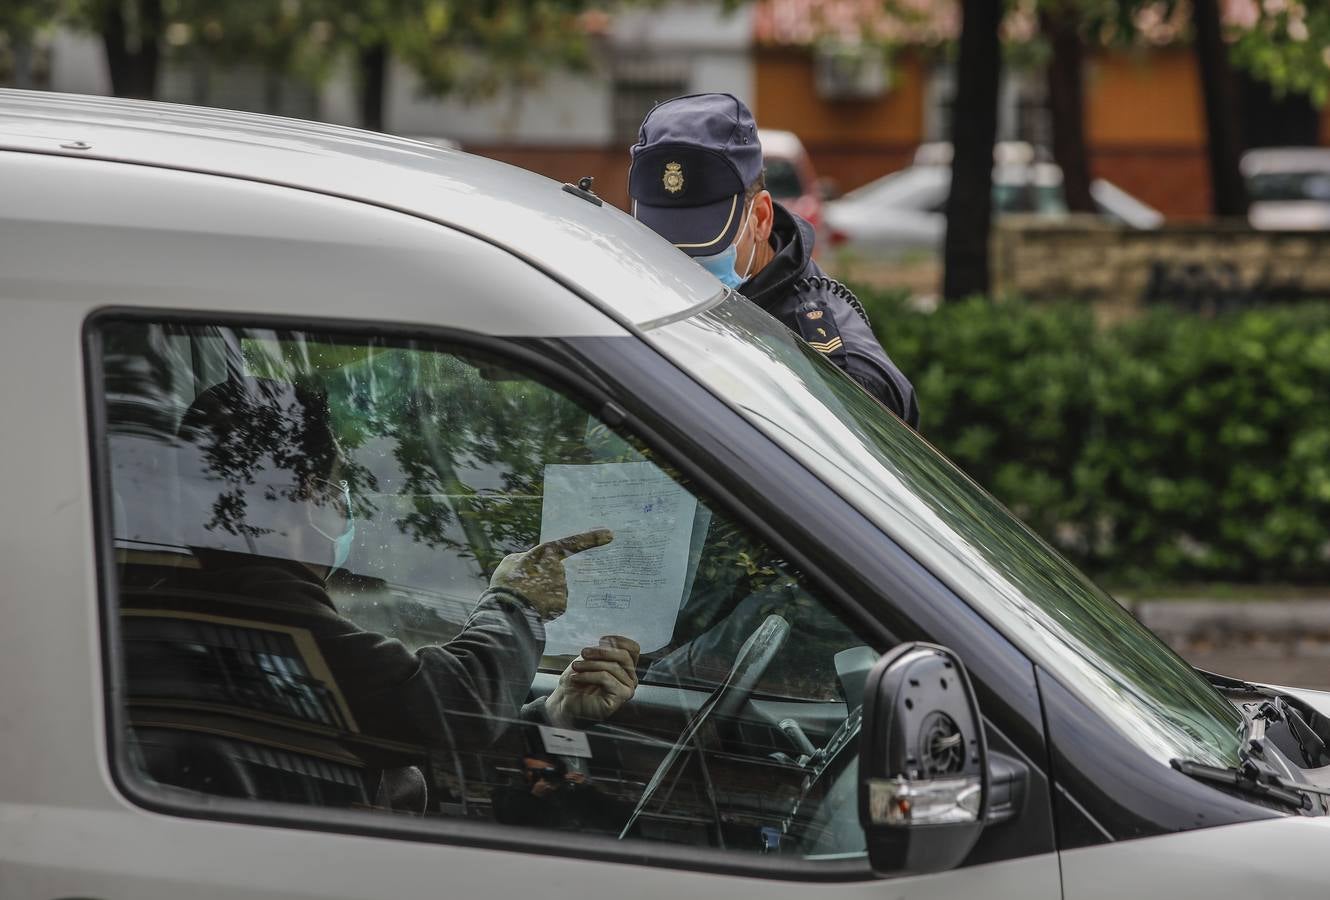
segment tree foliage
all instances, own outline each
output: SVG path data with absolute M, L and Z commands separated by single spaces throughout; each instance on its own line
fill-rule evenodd
M 0 34 L 9 42 L 16 42 L 28 40 L 39 31 L 51 25 L 57 20 L 60 10 L 60 0 L 6 0 L 0 7 Z
M 38 35 L 53 24 L 59 13 L 59 0 L 5 0 L 0 6 L 0 81 L 8 80 L 21 87 L 27 85 L 33 63 L 33 44 Z
M 923 435 L 1053 544 L 1090 572 L 1117 584 L 1210 581 L 1324 583 L 1330 576 L 1330 412 L 1323 389 L 1330 375 L 1330 303 L 1310 302 L 1291 308 L 1261 308 L 1210 317 L 1161 308 L 1112 327 L 1099 327 L 1089 309 L 1079 304 L 1042 306 L 969 300 L 920 314 L 892 297 L 859 290 L 888 352 L 911 377 L 919 394 Z
M 227 0 L 16 0 L 0 5 L 0 32 L 16 33 L 59 21 L 99 35 L 105 46 L 115 94 L 155 97 L 161 59 L 167 54 L 199 57 L 222 66 L 254 62 L 269 71 L 315 83 L 348 60 L 354 70 L 367 64 L 379 66 L 376 88 L 383 91 L 388 59 L 399 60 L 419 75 L 421 87 L 426 93 L 486 97 L 508 86 L 534 83 L 554 69 L 586 68 L 591 60 L 590 46 L 600 8 L 593 0 L 524 0 L 500 3 L 495 0 L 286 0 L 238 3 Z
M 1319 108 L 1330 100 L 1330 6 L 1287 0 L 1267 0 L 1259 4 L 1254 0 L 1228 3 L 1237 12 L 1229 17 L 1230 40 L 1235 63 L 1273 86 L 1279 94 L 1293 93 L 1308 95 Z
M 425 89 L 433 93 L 457 93 L 466 97 L 490 95 L 507 86 L 533 84 L 555 69 L 585 70 L 591 63 L 589 36 L 593 17 L 584 15 L 591 7 L 583 0 L 530 0 L 520 3 L 454 3 L 447 0 L 418 0 L 419 12 L 406 18 L 390 41 L 395 54 L 420 75 Z

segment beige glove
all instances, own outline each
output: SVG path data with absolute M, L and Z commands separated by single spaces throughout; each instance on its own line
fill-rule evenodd
M 545 622 L 556 618 L 565 611 L 567 602 L 567 586 L 563 561 L 573 554 L 605 545 L 613 541 L 613 533 L 608 529 L 600 528 L 542 543 L 529 550 L 508 555 L 497 566 L 491 580 L 491 587 L 505 590 L 520 596 Z
M 549 721 L 559 727 L 573 727 L 578 719 L 600 721 L 611 716 L 633 697 L 638 682 L 636 670 L 640 649 L 638 642 L 623 636 L 603 636 L 598 647 L 587 647 L 562 673 L 555 688 L 547 698 L 545 708 Z

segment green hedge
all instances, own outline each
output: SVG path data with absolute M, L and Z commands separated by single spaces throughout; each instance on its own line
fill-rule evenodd
M 1120 585 L 1214 580 L 1330 584 L 1330 302 L 1259 310 L 1208 318 L 1162 309 L 1113 327 L 1097 327 L 1088 308 L 1069 304 L 1045 306 L 977 300 L 945 305 L 932 314 L 910 310 L 897 296 L 860 292 L 880 339 L 919 392 L 922 433 L 1056 546 L 1104 581 Z

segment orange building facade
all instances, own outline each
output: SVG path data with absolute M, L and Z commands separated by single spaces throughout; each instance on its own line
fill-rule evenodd
M 1108 179 L 1174 219 L 1206 218 L 1211 210 L 1203 99 L 1194 55 L 1184 49 L 1141 54 L 1102 54 L 1091 60 L 1086 73 L 1086 134 L 1092 174 Z
M 770 48 L 755 49 L 754 116 L 762 128 L 790 130 L 800 137 L 820 175 L 832 178 L 841 190 L 852 189 L 909 164 L 918 145 L 926 138 L 924 129 L 927 67 L 918 57 L 907 57 L 894 66 L 892 86 L 877 99 L 825 101 L 816 90 L 812 55 L 805 51 Z
M 1086 73 L 1086 131 L 1092 174 L 1109 180 L 1175 220 L 1206 218 L 1210 208 L 1203 101 L 1194 56 L 1184 48 L 1135 53 L 1103 53 L 1089 60 Z M 892 86 L 879 98 L 863 101 L 828 101 L 817 94 L 810 52 L 794 48 L 756 49 L 755 114 L 763 127 L 787 129 L 800 134 L 820 174 L 831 178 L 846 191 L 908 164 L 916 147 L 928 137 L 925 125 L 930 67 L 916 56 L 907 55 L 896 61 Z M 1323 119 L 1322 143 L 1330 143 L 1330 118 Z

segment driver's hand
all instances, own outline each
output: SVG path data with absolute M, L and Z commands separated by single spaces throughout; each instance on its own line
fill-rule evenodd
M 563 561 L 571 555 L 608 544 L 613 540 L 613 533 L 604 527 L 542 543 L 529 550 L 508 555 L 497 566 L 491 580 L 491 587 L 504 589 L 519 595 L 545 622 L 556 618 L 565 611 L 567 603 L 567 585 Z
M 598 647 L 583 648 L 580 656 L 573 660 L 560 676 L 558 683 L 546 700 L 546 713 L 551 723 L 561 727 L 572 727 L 578 719 L 600 721 L 612 716 L 634 695 L 638 680 L 635 674 L 641 647 L 635 640 L 621 636 L 603 636 Z

